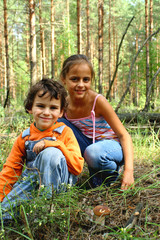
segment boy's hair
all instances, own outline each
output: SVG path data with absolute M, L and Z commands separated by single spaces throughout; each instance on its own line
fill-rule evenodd
M 61 73 L 60 74 L 61 79 L 65 79 L 67 74 L 72 66 L 78 64 L 84 63 L 88 64 L 89 67 L 91 71 L 91 78 L 94 79 L 95 75 L 95 73 L 93 67 L 91 63 L 87 57 L 88 56 L 86 56 L 82 54 L 74 54 L 76 55 L 72 55 L 65 60 L 63 64 Z
M 28 113 L 28 110 L 31 110 L 33 105 L 34 100 L 36 95 L 39 91 L 42 91 L 42 94 L 37 95 L 40 97 L 42 97 L 47 93 L 49 93 L 51 100 L 52 98 L 59 99 L 60 99 L 61 105 L 61 110 L 65 109 L 66 107 L 66 99 L 67 93 L 64 87 L 58 82 L 51 79 L 43 79 L 41 80 L 32 86 L 31 87 L 26 98 L 24 102 L 25 111 Z

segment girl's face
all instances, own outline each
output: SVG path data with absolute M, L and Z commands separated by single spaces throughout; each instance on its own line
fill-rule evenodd
M 57 119 L 63 115 L 63 111 L 61 111 L 61 101 L 62 100 L 53 98 L 51 100 L 49 93 L 46 93 L 43 97 L 39 97 L 39 95 L 43 92 L 39 91 L 35 97 L 32 108 L 32 109 L 27 111 L 31 114 L 32 114 L 36 124 L 36 127 L 41 130 L 44 130 L 50 128 L 57 120 Z
M 78 98 L 83 98 L 91 87 L 91 70 L 87 63 L 82 63 L 80 64 L 76 64 L 70 67 L 69 71 L 66 75 L 65 79 L 62 79 L 62 80 L 68 91 L 71 97 Z

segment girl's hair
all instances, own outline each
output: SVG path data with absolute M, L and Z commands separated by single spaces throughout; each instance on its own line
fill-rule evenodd
M 72 55 L 65 60 L 63 64 L 61 73 L 60 74 L 61 79 L 65 79 L 67 74 L 72 66 L 78 64 L 84 63 L 88 64 L 89 68 L 90 66 L 91 74 L 91 78 L 94 79 L 95 75 L 95 73 L 92 66 L 91 62 L 88 60 L 87 56 L 86 56 L 82 54 L 75 54 L 77 55 Z
M 24 102 L 25 111 L 28 113 L 28 110 L 31 110 L 33 105 L 34 100 L 37 94 L 37 92 L 39 97 L 43 97 L 46 93 L 49 93 L 50 97 L 50 99 L 54 98 L 56 99 L 60 99 L 61 105 L 61 110 L 65 109 L 66 107 L 66 99 L 67 93 L 64 87 L 58 82 L 51 79 L 43 79 L 41 80 L 32 86 L 31 87 L 26 98 Z M 43 93 L 38 93 L 41 91 Z

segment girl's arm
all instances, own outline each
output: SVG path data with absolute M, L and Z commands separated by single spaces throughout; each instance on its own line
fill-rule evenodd
M 131 137 L 121 122 L 117 115 L 114 111 L 112 107 L 108 102 L 103 96 L 100 96 L 97 100 L 96 104 L 96 108 L 95 111 L 97 116 L 103 116 L 114 132 L 115 132 L 119 139 L 123 150 L 124 160 L 124 170 L 122 182 L 121 187 L 122 190 L 126 190 L 129 187 L 134 183 L 133 168 L 133 158 L 134 160 L 133 153 L 133 146 Z

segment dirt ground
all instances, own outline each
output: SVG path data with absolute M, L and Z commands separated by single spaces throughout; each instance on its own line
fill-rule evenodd
M 103 188 L 102 190 L 94 190 L 88 191 L 88 195 L 83 196 L 79 204 L 80 206 L 80 211 L 76 214 L 76 220 L 74 215 L 70 229 L 70 240 L 73 239 L 92 239 L 96 240 L 107 239 L 160 239 L 160 166 L 149 165 L 141 165 L 135 164 L 135 189 L 129 193 L 119 193 L 119 186 L 120 182 L 107 189 Z M 100 204 L 104 204 L 108 206 L 111 211 L 110 216 L 105 217 L 105 226 L 100 226 L 96 224 L 91 220 L 94 220 L 93 213 L 93 207 Z M 130 225 L 127 224 L 130 219 L 131 221 Z
M 95 189 L 90 188 L 84 191 L 85 186 L 81 187 L 78 195 L 78 203 L 73 212 L 71 208 L 71 212 L 68 226 L 62 231 L 60 228 L 59 224 L 44 224 L 35 232 L 29 221 L 34 238 L 27 238 L 29 239 L 42 240 L 95 240 L 114 239 L 112 240 L 121 239 L 160 239 L 160 166 L 148 165 L 146 164 L 140 165 L 136 162 L 135 167 L 135 188 L 130 191 L 120 192 L 120 180 L 108 188 L 106 187 L 102 187 Z M 111 209 L 110 215 L 105 217 L 105 225 L 103 226 L 96 224 L 94 220 L 93 209 L 98 204 L 106 205 Z M 87 169 L 85 169 L 80 180 L 80 184 L 87 180 L 88 174 Z M 13 238 L 13 231 L 8 239 L 17 239 L 17 240 L 26 239 L 21 236 L 17 235 Z M 130 221 L 130 224 L 127 222 Z

